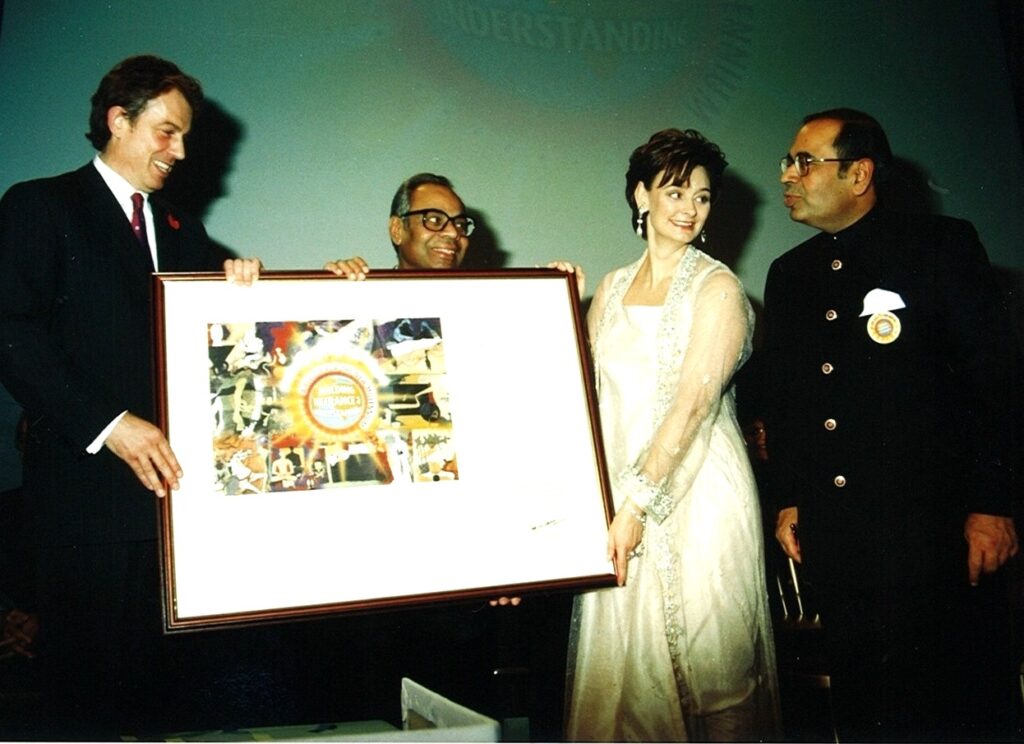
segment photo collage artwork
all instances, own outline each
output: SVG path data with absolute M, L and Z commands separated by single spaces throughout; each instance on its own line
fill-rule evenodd
M 434 482 L 458 479 L 440 318 L 397 318 L 385 320 L 334 320 L 208 323 L 212 444 L 217 493 L 232 495 L 329 489 L 358 485 Z

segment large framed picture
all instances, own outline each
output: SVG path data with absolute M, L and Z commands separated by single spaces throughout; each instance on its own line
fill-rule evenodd
M 159 274 L 155 276 L 158 405 L 161 424 L 184 472 L 180 487 L 160 502 L 165 627 L 168 632 L 323 614 L 382 609 L 412 604 L 611 585 L 615 574 L 605 556 L 610 498 L 574 277 L 553 269 L 527 269 L 492 272 L 381 272 L 357 283 L 324 273 L 268 272 L 252 287 L 230 285 L 218 274 Z

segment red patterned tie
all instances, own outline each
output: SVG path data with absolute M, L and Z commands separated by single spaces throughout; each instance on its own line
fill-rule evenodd
M 133 205 L 133 210 L 131 222 L 132 228 L 136 238 L 148 254 L 150 250 L 147 234 L 145 215 L 143 210 L 144 204 L 144 196 L 140 193 L 136 192 L 131 197 Z

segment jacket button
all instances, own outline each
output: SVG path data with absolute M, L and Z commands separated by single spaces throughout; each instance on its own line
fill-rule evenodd
M 837 424 L 836 419 L 830 418 L 825 420 L 824 424 L 824 428 L 829 431 L 833 431 L 837 428 Z
M 821 366 L 821 370 L 823 374 L 828 375 L 834 371 L 834 366 L 830 363 L 826 362 Z
M 846 483 L 846 478 L 842 475 L 837 475 L 834 479 L 834 483 L 837 488 L 841 488 L 845 487 Z
M 828 321 L 833 321 L 838 317 L 838 313 L 833 309 L 829 309 L 826 313 L 825 316 Z
M 831 263 L 831 267 L 833 271 L 841 270 L 843 265 L 841 260 L 835 258 Z

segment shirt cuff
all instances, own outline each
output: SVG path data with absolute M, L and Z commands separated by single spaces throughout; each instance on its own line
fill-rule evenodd
M 127 410 L 123 411 L 108 424 L 86 449 L 86 453 L 95 454 L 103 447 L 108 436 L 126 414 Z

